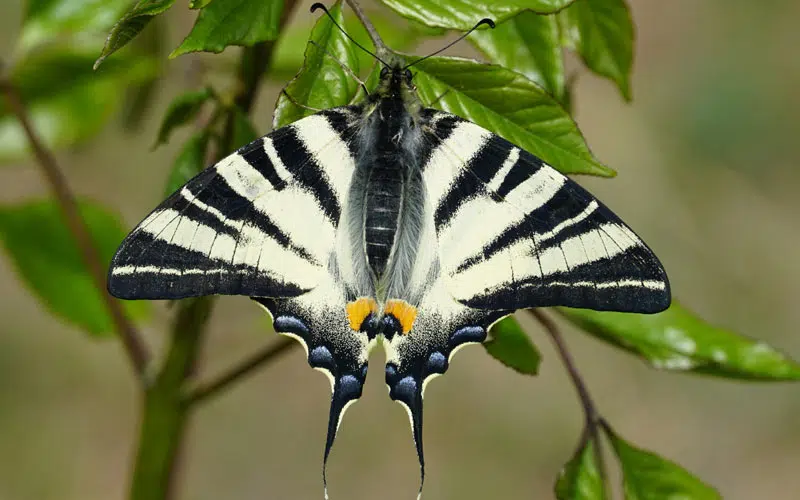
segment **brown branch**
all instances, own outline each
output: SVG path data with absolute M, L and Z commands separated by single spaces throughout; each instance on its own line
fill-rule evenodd
M 60 207 L 68 228 L 79 248 L 80 254 L 100 295 L 110 315 L 116 330 L 122 340 L 126 352 L 139 379 L 144 381 L 150 357 L 148 350 L 135 327 L 124 312 L 120 302 L 108 293 L 106 285 L 106 271 L 102 260 L 92 240 L 90 232 L 80 213 L 76 199 L 69 186 L 67 180 L 51 152 L 44 144 L 30 121 L 27 109 L 18 91 L 11 81 L 4 79 L 0 81 L 0 90 L 5 96 L 9 106 L 23 129 L 42 172 Z
M 226 389 L 231 385 L 281 355 L 296 347 L 297 343 L 293 339 L 282 337 L 280 339 L 248 358 L 213 381 L 203 385 L 195 389 L 187 396 L 186 401 L 187 406 L 193 406 L 219 394 L 222 390 Z
M 375 47 L 376 53 L 378 57 L 384 60 L 387 60 L 390 52 L 381 37 L 378 33 L 371 21 L 366 15 L 356 0 L 345 0 L 354 12 L 356 16 L 367 31 L 369 36 Z
M 595 458 L 597 462 L 598 469 L 603 485 L 607 488 L 607 472 L 599 429 L 602 424 L 603 420 L 597 409 L 584 380 L 577 368 L 577 366 L 556 323 L 540 309 L 529 309 L 528 311 L 547 331 L 576 390 L 584 413 L 585 421 L 584 429 L 578 446 L 578 450 L 585 445 L 587 440 L 592 440 L 594 444 Z

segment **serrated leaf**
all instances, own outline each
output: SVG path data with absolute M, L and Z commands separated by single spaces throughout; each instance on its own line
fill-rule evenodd
M 637 355 L 655 368 L 679 371 L 688 371 L 728 378 L 752 380 L 800 380 L 800 365 L 785 355 L 763 342 L 753 340 L 724 329 L 709 324 L 674 301 L 671 307 L 663 312 L 653 315 L 594 311 L 579 309 L 558 308 L 558 312 L 589 333 Z
M 606 490 L 596 459 L 596 454 L 593 441 L 589 439 L 582 443 L 571 459 L 560 472 L 555 488 L 556 498 L 560 500 L 606 500 Z
M 303 70 L 286 86 L 285 91 L 295 103 L 283 94 L 278 97 L 273 122 L 274 128 L 279 128 L 314 112 L 296 104 L 318 109 L 325 109 L 348 104 L 359 90 L 359 85 L 350 73 L 344 70 L 341 64 L 345 65 L 357 74 L 358 70 L 358 60 L 351 42 L 333 24 L 327 16 L 321 16 L 312 31 L 311 39 L 306 48 Z M 343 20 L 341 3 L 337 2 L 329 10 L 336 22 L 341 24 Z
M 100 294 L 107 292 L 96 288 L 82 259 L 75 241 L 69 232 L 59 209 L 54 202 L 47 200 L 11 206 L 0 206 L 0 240 L 19 277 L 53 314 L 84 329 L 90 334 L 99 336 L 113 332 L 113 324 Z M 97 203 L 80 201 L 79 208 L 105 266 L 109 264 L 117 247 L 126 234 L 117 216 Z M 149 313 L 149 305 L 146 301 L 125 302 L 124 307 L 132 317 L 142 319 Z
M 382 0 L 384 4 L 396 11 L 400 15 L 429 26 L 466 31 L 472 27 L 482 18 L 490 18 L 498 24 L 526 10 L 530 10 L 538 13 L 547 14 L 559 11 L 575 0 L 494 0 L 490 2 L 476 2 L 472 0 Z
M 588 68 L 594 72 L 615 82 L 624 98 L 631 100 L 630 79 L 633 57 L 634 29 L 629 9 L 624 0 L 576 0 L 572 5 L 558 14 L 564 43 L 579 54 Z
M 206 166 L 206 155 L 210 139 L 210 134 L 204 130 L 196 133 L 187 140 L 176 158 L 169 175 L 165 188 L 165 197 L 167 197 L 175 192 L 191 179 L 201 172 Z
M 104 46 L 100 55 L 94 63 L 94 69 L 97 69 L 106 58 L 118 50 L 126 45 L 136 37 L 154 17 L 163 13 L 171 8 L 176 0 L 140 0 L 118 21 L 114 25 L 108 35 Z
M 120 105 L 120 96 L 127 87 L 152 78 L 158 68 L 153 59 L 131 56 L 115 58 L 98 71 L 93 72 L 94 49 L 66 46 L 46 46 L 30 52 L 16 64 L 10 76 L 12 82 L 20 92 L 23 101 L 28 109 L 33 126 L 49 148 L 58 148 L 77 144 L 88 139 L 101 130 Z M 28 152 L 27 140 L 15 117 L 9 111 L 4 101 L 0 98 L 0 161 L 15 159 L 26 156 Z
M 17 43 L 16 54 L 19 58 L 26 52 L 45 42 L 72 37 L 76 35 L 99 34 L 105 31 L 123 14 L 130 4 L 130 0 L 40 0 L 28 2 L 21 31 Z
M 170 134 L 177 128 L 187 124 L 197 117 L 206 102 L 213 97 L 213 92 L 208 88 L 197 91 L 192 91 L 186 92 L 176 97 L 169 105 L 162 120 L 161 125 L 158 132 L 156 141 L 153 147 L 157 147 L 168 142 Z
M 718 500 L 722 498 L 716 490 L 703 482 L 675 463 L 648 451 L 633 446 L 608 429 L 607 430 L 614 450 L 619 460 L 623 475 L 623 487 L 626 500 Z
M 494 324 L 489 331 L 490 339 L 483 344 L 486 351 L 496 359 L 508 367 L 522 374 L 529 375 L 537 375 L 540 361 L 540 354 L 532 341 L 513 316 L 509 316 Z
M 565 89 L 565 72 L 556 17 L 551 15 L 539 15 L 530 11 L 524 11 L 514 17 L 501 23 L 495 29 L 474 31 L 469 37 L 470 41 L 486 55 L 492 62 L 521 73 L 544 88 L 559 101 L 563 100 Z
M 576 124 L 556 100 L 535 83 L 516 72 L 499 66 L 479 63 L 468 59 L 444 57 L 433 57 L 417 64 L 414 79 L 424 106 L 436 101 L 436 107 L 453 113 L 484 127 L 537 156 L 564 174 L 588 174 L 606 176 L 614 176 L 614 171 L 595 160 L 588 148 Z
M 279 24 L 284 5 L 283 0 L 211 0 L 200 12 L 190 33 L 170 55 L 170 59 L 191 52 L 202 51 L 218 53 L 230 45 L 251 46 L 260 42 L 277 39 L 279 31 Z

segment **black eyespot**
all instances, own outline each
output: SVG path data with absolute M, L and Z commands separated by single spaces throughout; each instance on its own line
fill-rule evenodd
M 408 69 L 406 69 L 404 73 L 404 76 L 406 80 L 410 82 L 411 81 L 413 76 L 410 70 Z
M 390 71 L 388 67 L 383 67 L 380 72 L 380 76 L 381 78 L 385 78 L 389 73 Z

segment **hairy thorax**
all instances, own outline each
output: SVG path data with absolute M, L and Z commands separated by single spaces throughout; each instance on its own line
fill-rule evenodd
M 401 298 L 415 262 L 417 237 L 421 223 L 424 194 L 419 162 L 414 153 L 421 138 L 420 128 L 414 115 L 407 112 L 401 98 L 380 100 L 367 115 L 359 133 L 363 153 L 357 160 L 351 192 L 351 217 L 355 219 L 351 225 L 350 237 L 359 245 L 369 270 L 371 287 L 377 300 L 381 302 L 394 298 Z

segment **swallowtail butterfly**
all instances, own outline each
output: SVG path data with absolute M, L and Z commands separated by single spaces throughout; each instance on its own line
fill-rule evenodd
M 112 295 L 126 299 L 174 299 L 215 294 L 249 296 L 268 310 L 277 332 L 296 338 L 304 346 L 310 366 L 327 374 L 333 388 L 324 457 L 326 462 L 344 411 L 362 395 L 370 349 L 382 338 L 387 357 L 385 376 L 391 398 L 404 406 L 409 415 L 423 480 L 422 409 L 425 384 L 446 371 L 456 350 L 466 344 L 483 342 L 492 324 L 521 308 L 560 306 L 652 314 L 669 307 L 670 291 L 666 273 L 655 255 L 627 225 L 587 191 L 533 155 L 493 133 L 453 114 L 421 106 L 409 67 L 390 63 L 381 68 L 379 87 L 363 103 L 324 110 L 279 129 L 243 147 L 190 180 L 156 208 L 124 240 L 113 259 L 107 284 Z

